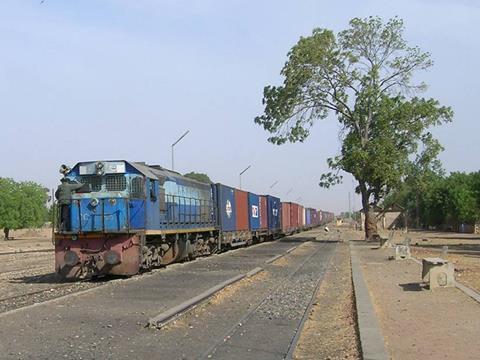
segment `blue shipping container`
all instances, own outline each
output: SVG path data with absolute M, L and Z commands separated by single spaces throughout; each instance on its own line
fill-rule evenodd
M 311 213 L 310 208 L 306 208 L 304 209 L 305 213 L 305 216 L 306 226 L 310 226 L 311 224 Z
M 221 231 L 236 231 L 236 216 L 235 195 L 235 191 L 233 188 L 217 183 L 218 184 L 212 185 L 217 209 L 217 225 Z
M 249 217 L 249 228 L 251 231 L 260 229 L 260 199 L 258 195 L 252 193 L 248 193 L 248 197 Z
M 268 229 L 271 230 L 279 230 L 281 227 L 281 203 L 279 198 L 268 195 L 267 196 L 268 218 Z

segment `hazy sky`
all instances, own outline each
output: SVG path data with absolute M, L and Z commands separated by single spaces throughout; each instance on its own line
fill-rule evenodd
M 262 112 L 261 98 L 264 85 L 281 83 L 279 72 L 290 49 L 302 35 L 308 35 L 315 26 L 340 30 L 347 28 L 350 18 L 379 15 L 385 18 L 397 15 L 404 19 L 408 42 L 432 53 L 436 65 L 420 77 L 430 85 L 425 96 L 437 97 L 444 105 L 451 105 L 456 113 L 454 123 L 434 131 L 446 149 L 441 158 L 447 171 L 472 171 L 480 169 L 480 125 L 476 107 L 480 101 L 478 61 L 480 56 L 479 1 L 430 0 L 416 1 L 317 1 L 155 0 L 44 0 L 0 0 L 0 176 L 23 180 L 30 179 L 52 188 L 59 182 L 59 164 L 102 159 L 123 159 L 148 162 L 170 167 L 170 146 L 187 128 L 191 132 L 176 148 L 176 170 L 205 172 L 215 181 L 238 187 L 238 173 L 248 165 L 253 165 L 242 178 L 243 187 L 257 193 L 271 192 L 285 200 L 299 200 L 306 205 L 338 212 L 348 209 L 348 192 L 353 189 L 351 178 L 330 191 L 318 188 L 319 175 L 327 169 L 325 160 L 339 151 L 338 126 L 334 118 L 318 122 L 306 143 L 277 146 L 265 142 L 268 134 L 252 120 Z M 278 184 L 270 191 L 269 186 L 277 180 Z M 360 207 L 356 196 L 355 209 Z

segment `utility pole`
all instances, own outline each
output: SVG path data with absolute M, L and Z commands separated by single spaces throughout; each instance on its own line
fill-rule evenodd
M 349 190 L 348 195 L 348 202 L 349 206 L 348 204 L 349 210 L 349 217 L 352 218 L 351 207 L 351 193 Z
M 174 142 L 171 146 L 171 170 L 174 170 L 174 146 L 182 140 L 190 131 L 191 130 L 187 130 L 183 135 Z
M 242 174 L 246 172 L 251 166 L 252 165 L 248 165 L 244 170 L 240 172 L 239 177 L 239 188 L 242 189 L 242 185 L 241 178 Z
M 278 180 L 274 182 L 270 187 L 270 189 L 274 187 L 274 186 L 278 184 Z

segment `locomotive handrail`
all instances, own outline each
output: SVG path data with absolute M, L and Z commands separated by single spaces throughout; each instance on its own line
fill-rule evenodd
M 105 199 L 107 198 L 103 198 L 101 199 L 102 207 L 101 211 L 102 225 L 102 233 L 105 233 Z
M 127 197 L 125 199 L 124 197 L 125 203 L 126 213 L 126 217 L 127 233 L 130 234 L 130 199 L 131 198 Z
M 77 206 L 78 204 L 79 221 L 79 233 L 82 233 L 82 220 L 81 209 L 80 200 L 76 201 Z
M 52 220 L 51 218 L 52 224 L 52 244 L 55 245 L 55 233 L 57 229 L 56 230 L 57 218 L 56 220 L 57 212 L 56 210 L 57 202 L 53 197 L 52 208 Z

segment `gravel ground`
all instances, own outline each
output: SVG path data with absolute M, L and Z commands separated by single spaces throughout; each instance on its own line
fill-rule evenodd
M 359 342 L 356 327 L 356 319 L 351 274 L 349 247 L 344 243 L 340 243 L 337 247 L 330 266 L 318 291 L 307 321 L 302 332 L 293 359 L 360 359 Z
M 20 253 L 0 256 L 0 313 L 56 298 L 62 296 L 102 285 L 103 281 L 89 282 L 80 282 L 72 283 L 59 281 L 53 271 L 54 267 L 54 257 L 53 253 Z
M 293 279 L 289 279 L 283 282 L 277 291 L 267 297 L 262 305 L 258 310 L 259 318 L 271 320 L 274 319 L 286 319 L 291 320 L 301 318 L 311 298 L 311 294 L 315 289 L 318 278 L 318 273 L 311 273 L 296 277 Z

